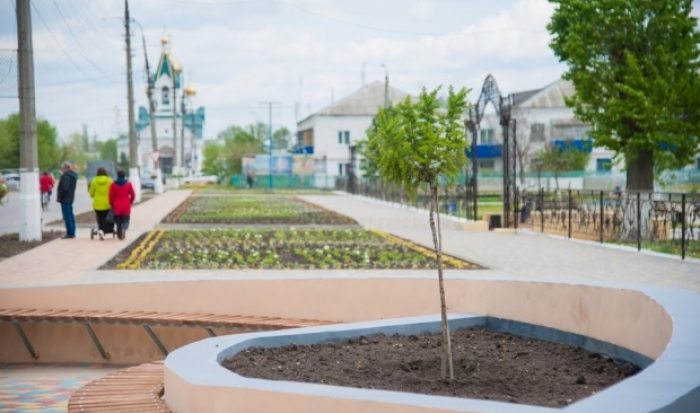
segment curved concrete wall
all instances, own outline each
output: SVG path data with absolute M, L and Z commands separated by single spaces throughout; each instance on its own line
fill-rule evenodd
M 431 315 L 440 307 L 435 277 L 387 278 L 362 277 L 359 273 L 357 278 L 286 278 L 282 276 L 218 281 L 151 282 L 52 286 L 48 287 L 0 289 L 0 302 L 3 308 L 130 310 L 173 312 L 211 312 L 219 314 L 318 319 L 342 322 L 351 322 Z M 447 305 L 451 312 L 474 313 L 537 324 L 590 337 L 624 347 L 655 360 L 663 352 L 671 335 L 673 324 L 667 312 L 653 299 L 639 291 L 618 287 L 541 282 L 527 282 L 470 276 L 452 276 L 446 280 Z M 29 325 L 32 340 L 49 340 L 51 358 L 41 361 L 100 361 L 99 354 L 79 351 L 70 342 L 85 339 L 83 332 L 72 335 L 71 326 Z M 103 340 L 121 349 L 114 352 L 114 362 L 132 362 L 149 361 L 157 352 L 144 331 L 138 332 L 137 341 L 126 340 L 128 336 L 101 329 L 99 336 L 108 335 L 111 341 Z M 18 353 L 14 340 L 0 340 L 0 361 L 14 361 Z M 176 347 L 201 338 L 198 331 L 190 333 L 169 333 L 173 338 L 165 338 Z M 10 332 L 11 325 L 0 323 L 0 333 Z M 136 360 L 133 354 L 145 354 L 142 359 Z M 119 359 L 118 354 L 125 354 L 125 359 Z M 176 301 L 171 297 L 187 297 Z
M 603 346 L 622 345 L 656 361 L 639 374 L 593 396 L 562 409 L 567 412 L 611 411 L 636 413 L 649 412 L 696 412 L 700 401 L 700 296 L 683 290 L 646 287 L 577 285 L 504 280 L 462 280 L 450 286 L 451 310 L 455 305 L 481 308 L 483 314 L 496 317 L 511 318 L 536 325 L 562 329 L 567 332 L 587 335 L 609 343 Z M 227 356 L 251 345 L 270 345 L 271 341 L 304 343 L 340 339 L 394 328 L 402 322 L 387 321 L 321 327 L 253 335 L 220 337 L 191 344 L 171 354 L 166 360 L 165 384 L 167 405 L 175 413 L 198 411 L 225 412 L 232 406 L 248 412 L 354 412 L 361 411 L 384 412 L 444 412 L 448 411 L 510 413 L 519 412 L 552 412 L 551 408 L 482 401 L 298 383 L 245 379 L 221 367 L 218 363 Z M 439 329 L 439 322 L 434 317 L 433 329 Z M 402 323 L 414 326 L 417 321 L 411 320 Z

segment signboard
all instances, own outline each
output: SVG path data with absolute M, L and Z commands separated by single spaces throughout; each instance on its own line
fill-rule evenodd
M 270 156 L 259 154 L 255 156 L 254 160 L 248 160 L 247 158 L 243 158 L 243 172 L 245 173 L 248 169 L 252 169 L 256 175 L 269 175 L 270 163 Z M 292 155 L 272 155 L 272 175 L 292 175 Z
M 292 175 L 312 175 L 314 172 L 314 161 L 313 156 L 301 155 L 292 155 Z

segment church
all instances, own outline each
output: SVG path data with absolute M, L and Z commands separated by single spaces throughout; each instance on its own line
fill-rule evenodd
M 195 175 L 202 172 L 203 126 L 205 117 L 205 110 L 202 106 L 195 110 L 193 100 L 197 92 L 190 82 L 185 86 L 181 66 L 174 57 L 167 36 L 160 40 L 163 46 L 155 72 L 151 76 L 154 111 L 154 119 L 157 151 L 153 150 L 152 130 L 148 108 L 140 105 L 135 123 L 139 164 L 142 176 L 150 176 L 155 174 L 155 162 L 158 161 L 164 175 Z M 128 137 L 124 137 L 118 141 L 119 160 L 123 152 L 128 158 L 129 150 Z

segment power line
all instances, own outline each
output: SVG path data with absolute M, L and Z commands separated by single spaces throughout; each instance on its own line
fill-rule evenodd
M 87 54 L 78 40 L 67 21 L 63 13 L 56 0 L 53 0 L 53 3 L 57 10 L 60 16 L 67 28 L 71 36 L 74 40 L 77 46 L 79 51 L 88 62 L 99 71 L 103 73 L 103 69 L 98 66 Z
M 44 26 L 48 31 L 51 36 L 67 58 L 87 79 L 92 80 L 96 80 L 86 73 L 70 56 L 63 46 L 58 40 L 49 27 L 38 9 L 33 1 L 31 4 L 41 21 Z

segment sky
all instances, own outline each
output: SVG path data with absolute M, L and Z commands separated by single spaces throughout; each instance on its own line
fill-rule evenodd
M 416 96 L 422 87 L 433 88 L 441 85 L 472 88 L 469 99 L 475 102 L 485 77 L 493 73 L 503 94 L 540 88 L 557 80 L 567 68 L 551 53 L 546 26 L 554 7 L 545 0 L 161 0 L 130 1 L 130 16 L 139 23 L 132 25 L 133 62 L 135 106 L 147 106 L 143 37 L 152 71 L 162 50 L 160 39 L 167 34 L 173 54 L 197 92 L 192 104 L 206 109 L 204 138 L 213 138 L 229 125 L 244 125 L 258 121 L 268 123 L 269 107 L 263 101 L 280 102 L 272 106 L 272 127 L 285 126 L 295 132 L 297 121 L 358 90 L 364 82 L 382 81 L 388 72 L 390 85 Z M 125 45 L 123 20 L 124 2 L 116 0 L 34 0 L 32 6 L 37 115 L 55 124 L 62 139 L 86 126 L 89 134 L 104 140 L 128 131 Z M 17 49 L 14 0 L 0 0 L 0 68 L 8 68 L 8 54 L 1 49 Z M 17 98 L 0 98 L 0 118 L 19 110 Z M 13 80 L 0 76 L 0 94 Z

